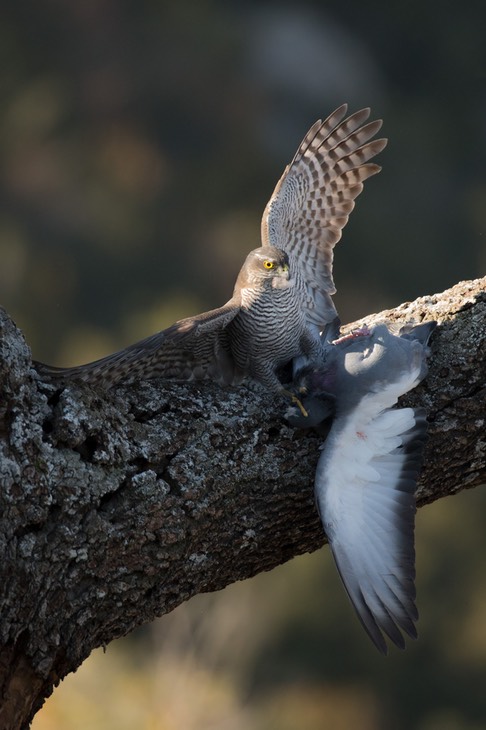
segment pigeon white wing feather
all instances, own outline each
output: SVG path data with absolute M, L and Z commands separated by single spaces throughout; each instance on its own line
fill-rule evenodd
M 363 625 L 378 648 L 386 654 L 387 648 L 383 633 L 400 647 L 405 647 L 401 631 L 416 638 L 415 622 L 418 616 L 415 604 L 414 534 L 415 492 L 426 428 L 425 414 L 421 409 L 390 409 L 400 394 L 408 390 L 408 384 L 402 380 L 378 394 L 365 396 L 358 407 L 350 413 L 337 418 L 325 443 L 316 474 L 315 488 L 318 507 L 336 564 L 348 594 Z

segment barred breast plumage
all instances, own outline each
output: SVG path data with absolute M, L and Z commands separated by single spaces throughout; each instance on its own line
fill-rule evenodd
M 239 314 L 229 324 L 227 328 L 233 358 L 238 372 L 247 374 L 275 390 L 280 386 L 275 374 L 276 369 L 303 353 L 303 348 L 310 352 L 312 341 L 317 352 L 319 340 L 309 336 L 305 311 L 305 290 L 303 284 L 290 263 L 288 280 L 284 279 L 281 287 L 272 287 L 272 280 L 267 281 L 265 286 L 242 289 L 241 304 Z M 264 251 L 273 249 L 260 249 Z

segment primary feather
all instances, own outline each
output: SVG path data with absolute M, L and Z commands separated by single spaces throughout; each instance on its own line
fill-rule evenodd
M 347 105 L 342 105 L 324 121 L 318 120 L 305 136 L 292 161 L 285 169 L 264 212 L 262 220 L 262 242 L 285 250 L 299 269 L 307 290 L 306 305 L 309 322 L 320 330 L 337 315 L 330 296 L 336 291 L 332 275 L 333 249 L 341 237 L 343 229 L 367 178 L 378 173 L 382 167 L 368 161 L 384 149 L 387 139 L 369 140 L 381 129 L 381 119 L 364 125 L 369 116 L 370 108 L 363 109 L 346 118 Z

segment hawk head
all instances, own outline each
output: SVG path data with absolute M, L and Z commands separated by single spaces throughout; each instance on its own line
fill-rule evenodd
M 243 289 L 263 289 L 270 288 L 279 289 L 288 288 L 292 283 L 290 276 L 289 262 L 287 254 L 282 250 L 272 246 L 266 246 L 254 250 L 249 253 L 241 269 L 235 285 L 235 295 Z

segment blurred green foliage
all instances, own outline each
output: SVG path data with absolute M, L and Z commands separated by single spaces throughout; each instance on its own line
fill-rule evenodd
M 486 55 L 482 26 L 486 13 L 481 3 L 443 4 L 439 15 L 434 4 L 347 1 L 289 3 L 277 8 L 269 2 L 113 2 L 61 2 L 54 0 L 9 2 L 0 8 L 0 149 L 2 160 L 0 171 L 0 299 L 23 328 L 37 358 L 67 364 L 107 352 L 195 310 L 218 305 L 230 295 L 235 275 L 247 251 L 259 245 L 259 219 L 272 189 L 310 124 L 347 100 L 352 109 L 371 104 L 374 115 L 384 117 L 389 146 L 381 156 L 384 172 L 368 183 L 336 252 L 337 303 L 344 320 L 446 287 L 461 278 L 472 278 L 484 271 L 486 104 Z
M 382 116 L 389 145 L 380 158 L 384 171 L 368 183 L 335 254 L 336 303 L 344 321 L 484 274 L 486 215 L 486 56 L 484 3 L 388 3 L 383 0 L 273 3 L 229 0 L 167 2 L 8 0 L 0 7 L 0 300 L 23 329 L 37 359 L 67 365 L 93 359 L 166 326 L 178 318 L 220 304 L 228 298 L 245 253 L 259 245 L 259 218 L 280 174 L 311 123 L 346 100 L 353 109 L 370 104 L 374 116 Z M 66 728 L 207 728 L 407 730 L 478 730 L 486 725 L 486 674 L 485 495 L 479 490 L 422 510 L 418 520 L 418 580 L 421 615 L 419 642 L 385 660 L 375 654 L 349 608 L 325 550 L 212 596 L 201 596 L 136 635 L 91 658 L 76 675 L 67 679 L 34 722 L 34 730 Z

